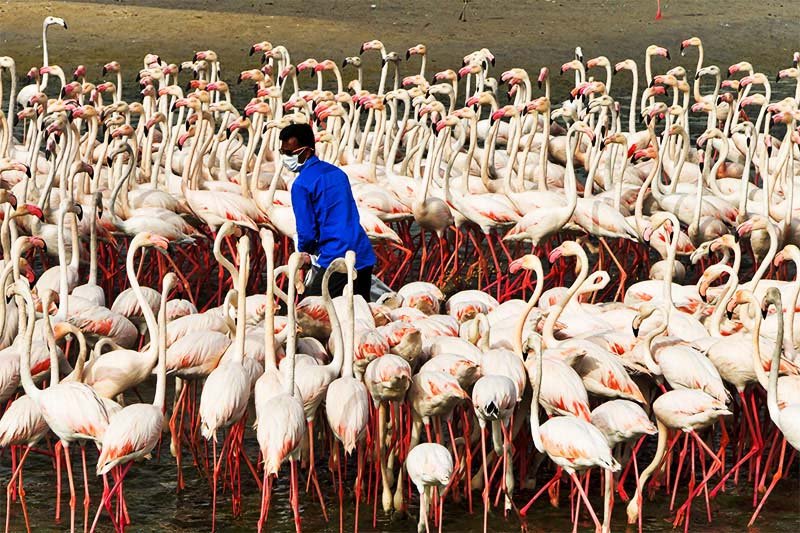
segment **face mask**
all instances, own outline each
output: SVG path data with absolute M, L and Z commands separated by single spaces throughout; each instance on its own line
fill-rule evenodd
M 282 155 L 282 163 L 289 171 L 297 173 L 301 169 L 304 164 L 299 162 L 299 153 L 303 151 L 306 148 L 301 148 L 294 153 L 290 155 Z

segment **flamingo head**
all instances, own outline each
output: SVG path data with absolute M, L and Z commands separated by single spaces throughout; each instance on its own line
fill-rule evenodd
M 249 52 L 250 57 L 256 53 L 264 53 L 272 50 L 272 44 L 267 41 L 261 41 L 263 42 L 256 43 L 251 46 Z
M 41 209 L 37 205 L 33 204 L 23 204 L 16 209 L 16 214 L 21 215 L 31 215 L 35 216 L 41 220 L 44 220 L 44 215 Z
M 382 42 L 376 39 L 377 40 L 366 41 L 360 46 L 359 55 L 363 54 L 365 51 L 372 50 L 380 50 L 384 48 L 384 46 Z
M 685 50 L 692 46 L 698 46 L 698 47 L 702 45 L 700 38 L 696 37 L 691 37 L 693 38 L 686 39 L 681 42 L 680 48 L 682 57 L 685 53 Z
M 87 70 L 85 66 L 83 65 L 78 65 L 74 71 L 73 72 L 73 81 L 77 81 L 80 77 L 85 77 Z
M 657 55 L 663 57 L 668 60 L 671 59 L 669 51 L 667 48 L 656 45 L 650 45 L 646 50 L 646 55 L 649 56 Z
M 160 235 L 150 232 L 143 232 L 139 234 L 135 237 L 139 240 L 139 244 L 143 246 L 153 247 L 157 249 L 162 251 L 166 251 L 169 245 L 169 241 L 164 237 Z
M 65 30 L 68 29 L 67 23 L 63 18 L 51 16 L 49 16 L 44 19 L 43 25 L 45 28 L 52 25 L 57 25 L 62 26 Z
M 521 269 L 529 270 L 541 269 L 541 260 L 536 256 L 532 254 L 527 254 L 512 261 L 509 265 L 509 269 L 510 273 L 515 274 Z

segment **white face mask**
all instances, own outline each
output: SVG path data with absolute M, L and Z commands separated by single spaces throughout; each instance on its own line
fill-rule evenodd
M 299 154 L 306 148 L 304 147 L 299 149 L 294 153 L 290 155 L 282 155 L 282 163 L 289 171 L 298 173 L 304 164 L 299 162 Z

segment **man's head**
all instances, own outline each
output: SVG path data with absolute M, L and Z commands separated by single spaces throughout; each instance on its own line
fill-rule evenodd
M 279 138 L 281 142 L 280 153 L 284 158 L 297 156 L 297 164 L 301 165 L 305 163 L 309 157 L 314 154 L 315 146 L 315 137 L 311 126 L 307 124 L 295 123 L 287 126 L 281 130 Z

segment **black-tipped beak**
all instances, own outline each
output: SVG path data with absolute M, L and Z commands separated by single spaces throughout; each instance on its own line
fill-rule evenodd
M 341 64 L 341 68 L 345 68 L 347 64 L 347 63 L 346 59 L 343 59 Z
M 365 50 L 363 44 L 362 44 L 359 49 L 359 55 L 361 55 L 363 54 Z
M 768 315 L 768 309 L 770 308 L 766 307 L 768 308 L 762 308 L 761 311 L 762 319 L 766 319 Z
M 255 46 L 251 46 L 249 50 L 249 54 L 247 55 L 252 56 L 255 52 Z
M 406 60 L 409 60 L 411 55 L 410 51 L 408 49 L 406 52 Z
M 698 80 L 700 77 L 699 72 L 695 74 L 695 80 Z
M 632 330 L 634 337 L 638 337 L 640 329 L 640 328 L 632 326 Z
M 541 80 L 537 80 L 537 85 L 540 90 L 542 88 L 542 84 Z
M 732 320 L 733 316 L 733 311 L 727 310 L 726 311 L 726 315 L 728 319 L 728 320 Z
M 64 29 L 67 30 L 68 28 L 68 26 L 66 22 L 64 22 Z
M 83 209 L 81 205 L 80 204 L 76 204 L 75 206 L 76 212 L 75 211 L 76 216 L 79 221 L 82 221 L 83 215 Z
M 707 293 L 699 293 L 701 300 L 705 303 L 707 303 Z
M 113 163 L 113 158 L 111 157 L 107 157 L 106 159 L 106 163 L 108 167 L 111 167 Z

